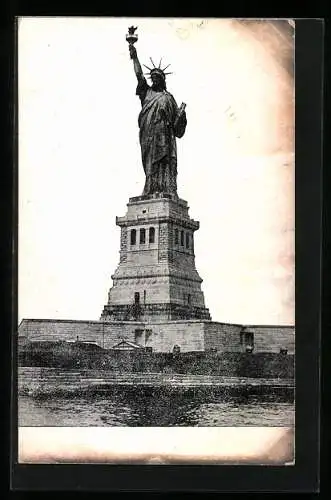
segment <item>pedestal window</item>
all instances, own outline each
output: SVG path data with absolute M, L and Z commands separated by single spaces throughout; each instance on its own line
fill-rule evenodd
M 136 244 L 136 230 L 134 229 L 132 229 L 130 233 L 130 243 L 132 246 Z
M 146 231 L 143 227 L 141 230 L 140 228 L 140 244 L 145 244 L 146 240 Z
M 155 228 L 153 227 L 152 226 L 149 230 L 149 243 L 154 243 L 155 241 Z

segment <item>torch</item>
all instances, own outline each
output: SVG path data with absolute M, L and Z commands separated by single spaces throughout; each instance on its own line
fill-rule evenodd
M 132 26 L 128 28 L 128 33 L 126 36 L 126 40 L 129 44 L 129 46 L 133 46 L 137 41 L 138 39 L 138 35 L 134 33 L 137 29 L 137 27 Z M 132 54 L 130 57 L 131 57 L 132 60 Z

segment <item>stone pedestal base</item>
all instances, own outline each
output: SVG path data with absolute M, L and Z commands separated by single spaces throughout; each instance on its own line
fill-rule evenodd
M 120 262 L 113 276 L 113 286 L 109 292 L 108 301 L 103 310 L 101 319 L 108 321 L 141 321 L 193 319 L 210 320 L 209 310 L 205 306 L 204 297 L 201 287 L 202 280 L 195 267 L 194 244 L 194 233 L 199 227 L 199 223 L 189 217 L 187 202 L 175 196 L 160 193 L 148 196 L 140 196 L 129 199 L 127 214 L 123 217 L 116 217 L 116 224 L 121 227 Z

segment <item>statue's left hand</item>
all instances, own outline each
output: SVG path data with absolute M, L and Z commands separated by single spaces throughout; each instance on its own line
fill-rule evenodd
M 174 128 L 176 137 L 179 138 L 183 137 L 184 134 L 186 129 L 187 123 L 186 113 L 184 111 L 178 118 L 175 123 L 175 127 Z

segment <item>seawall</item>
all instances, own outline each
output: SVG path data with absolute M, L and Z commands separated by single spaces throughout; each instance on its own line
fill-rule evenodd
M 144 392 L 153 393 L 184 391 L 196 395 L 200 392 L 207 392 L 215 394 L 226 393 L 254 394 L 258 395 L 270 393 L 274 395 L 282 395 L 293 399 L 294 387 L 293 379 L 269 379 L 245 377 L 235 377 L 157 373 L 128 373 L 110 372 L 106 370 L 63 370 L 55 368 L 27 367 L 18 367 L 18 394 L 39 397 L 70 396 L 94 393 L 109 393 L 113 392 L 122 394 L 130 392 L 143 394 Z

